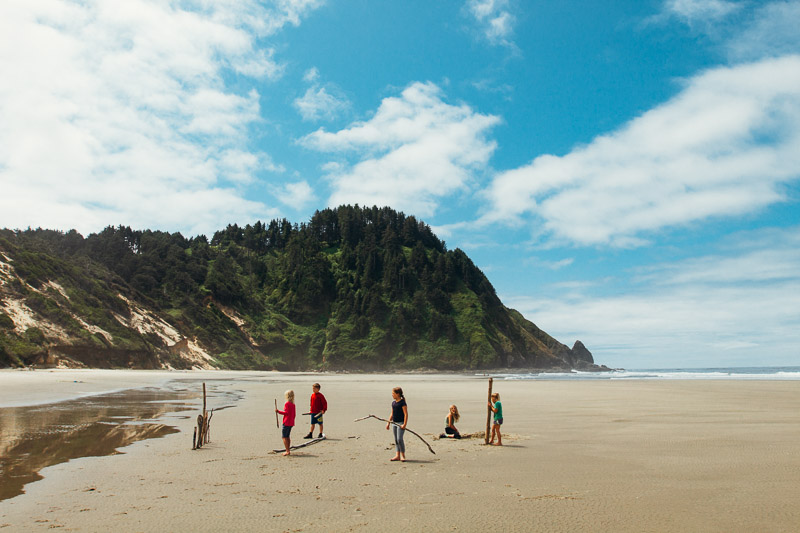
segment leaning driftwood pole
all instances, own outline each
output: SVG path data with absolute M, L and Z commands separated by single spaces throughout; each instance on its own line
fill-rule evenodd
M 485 444 L 488 445 L 490 436 L 490 425 L 492 412 L 491 407 L 487 404 L 487 417 L 486 421 Z M 493 382 L 493 378 L 490 377 L 488 383 L 488 402 L 491 403 L 492 389 Z
M 277 401 L 278 400 L 274 399 L 275 405 L 275 409 L 276 427 L 279 428 L 280 428 L 279 422 L 278 419 L 277 405 Z
M 398 427 L 402 427 L 398 424 L 389 420 L 378 417 L 374 415 L 370 414 L 370 415 L 360 418 L 354 420 L 354 422 L 364 420 L 368 418 L 374 418 L 391 424 Z M 435 455 L 435 452 L 427 441 L 421 436 L 419 434 L 408 428 L 404 429 L 416 436 L 425 443 L 431 453 Z

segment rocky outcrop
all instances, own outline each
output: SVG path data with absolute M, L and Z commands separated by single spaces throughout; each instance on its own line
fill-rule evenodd
M 580 365 L 582 363 L 594 364 L 594 360 L 591 353 L 584 345 L 580 340 L 576 340 L 571 350 L 571 354 L 572 358 L 576 365 Z

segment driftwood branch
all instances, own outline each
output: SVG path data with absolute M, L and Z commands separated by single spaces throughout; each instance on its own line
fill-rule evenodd
M 214 409 L 210 411 L 207 410 L 207 405 L 206 384 L 203 382 L 203 408 L 202 413 L 198 415 L 196 428 L 194 428 L 192 449 L 195 450 L 210 442 L 210 421 L 213 415 Z
M 489 405 L 487 405 L 486 431 L 485 434 L 485 444 L 488 445 L 490 436 L 490 424 L 492 412 L 491 405 L 492 388 L 493 384 L 493 379 L 491 376 L 488 380 L 488 401 Z
M 374 418 L 381 421 L 386 422 L 395 426 L 401 427 L 401 425 L 386 419 L 381 418 L 371 414 L 370 415 L 360 418 L 354 420 L 354 422 L 364 420 L 370 418 Z M 435 455 L 435 452 L 427 441 L 421 436 L 419 434 L 408 428 L 405 428 L 405 431 L 407 431 L 418 437 L 428 448 L 431 453 Z

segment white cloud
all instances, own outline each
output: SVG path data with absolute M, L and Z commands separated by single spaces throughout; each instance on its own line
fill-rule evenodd
M 317 200 L 312 188 L 306 180 L 294 183 L 288 183 L 278 189 L 274 190 L 275 196 L 283 203 L 297 210 L 301 209 Z
M 677 19 L 704 35 L 721 48 L 722 53 L 734 62 L 751 61 L 767 58 L 800 53 L 800 33 L 796 30 L 800 22 L 800 0 L 781 0 L 765 2 L 753 2 L 717 0 L 667 0 L 659 14 L 648 20 L 655 22 Z
M 720 20 L 741 9 L 741 5 L 731 1 L 723 0 L 666 0 L 664 7 L 665 13 L 672 16 L 676 16 L 691 26 L 698 23 L 707 23 Z
M 4 188 L 0 200 L 0 225 L 12 227 L 39 226 L 96 231 L 108 224 L 124 223 L 142 227 L 214 230 L 222 223 L 275 213 L 260 203 L 245 200 L 237 187 L 254 180 L 257 171 L 281 169 L 269 157 L 249 147 L 248 128 L 260 120 L 259 94 L 254 90 L 241 93 L 226 85 L 226 72 L 267 80 L 280 75 L 283 67 L 275 62 L 273 50 L 261 48 L 259 42 L 288 24 L 298 24 L 301 16 L 321 2 L 281 0 L 270 8 L 255 0 L 186 2 L 151 0 L 129 0 L 122 2 L 55 0 L 42 1 L 8 0 L 0 3 L 0 56 L 4 68 L 0 81 L 0 179 Z
M 471 16 L 477 21 L 480 26 L 484 36 L 490 43 L 497 45 L 512 45 L 514 17 L 510 12 L 508 0 L 469 0 L 467 3 L 467 8 Z
M 359 159 L 357 163 L 330 175 L 333 191 L 328 204 L 358 203 L 364 205 L 385 205 L 421 216 L 433 215 L 442 197 L 467 188 L 472 178 L 473 171 L 483 169 L 495 148 L 495 143 L 485 139 L 485 133 L 500 121 L 497 117 L 476 113 L 466 105 L 451 105 L 443 101 L 441 89 L 431 83 L 414 83 L 403 91 L 401 96 L 384 99 L 374 117 L 337 132 L 330 132 L 320 129 L 300 140 L 304 145 L 317 150 L 341 153 L 354 152 Z
M 324 87 L 315 86 L 307 89 L 304 95 L 294 100 L 293 104 L 304 120 L 311 121 L 316 121 L 321 119 L 332 120 L 336 118 L 342 111 L 348 108 L 348 101 L 342 97 L 337 97 L 332 94 Z
M 528 215 L 534 218 L 531 226 L 564 240 L 584 245 L 607 244 L 622 246 L 640 245 L 648 234 L 663 228 L 683 225 L 713 217 L 739 216 L 784 200 L 783 185 L 800 177 L 800 56 L 791 56 L 732 67 L 714 69 L 687 80 L 685 89 L 675 98 L 635 119 L 616 132 L 598 138 L 564 156 L 541 155 L 526 166 L 498 174 L 486 193 L 492 206 L 481 222 L 503 221 L 521 223 Z
M 593 352 L 598 362 L 631 368 L 761 365 L 796 365 L 800 354 L 800 313 L 798 305 L 800 290 L 800 227 L 759 231 L 750 243 L 742 242 L 737 249 L 724 250 L 712 255 L 649 267 L 645 275 L 633 273 L 625 294 L 608 296 L 596 295 L 597 287 L 578 284 L 575 290 L 566 294 L 559 288 L 557 297 L 502 296 L 503 301 L 517 309 L 555 337 L 567 342 L 580 338 Z
M 764 57 L 777 56 L 794 53 L 800 53 L 800 32 L 797 28 L 800 24 L 800 0 L 785 2 L 773 2 L 759 7 L 748 20 L 745 28 L 725 44 L 731 59 L 739 61 L 756 59 Z
M 302 97 L 297 98 L 292 102 L 304 121 L 333 120 L 350 107 L 350 103 L 339 88 L 332 83 L 320 84 L 320 75 L 318 69 L 314 67 L 304 73 L 303 80 L 311 84 Z
M 303 80 L 309 83 L 315 83 L 319 78 L 319 73 L 317 67 L 313 67 L 307 70 L 303 77 Z

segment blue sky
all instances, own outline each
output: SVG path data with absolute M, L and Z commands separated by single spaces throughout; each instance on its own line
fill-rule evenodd
M 800 365 L 800 31 L 800 1 L 667 0 L 635 1 L 408 0 L 391 2 L 359 0 L 126 0 L 5 0 L 0 6 L 0 227 L 77 229 L 86 235 L 111 224 L 206 235 L 229 224 L 284 217 L 302 223 L 317 209 L 347 203 L 387 205 L 429 222 L 449 246 L 464 249 L 489 277 L 504 302 L 568 345 L 580 338 L 602 363 L 625 368 Z

